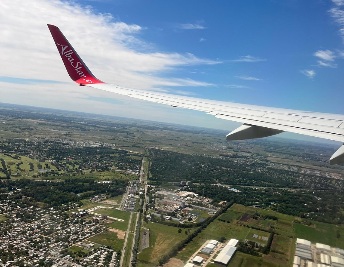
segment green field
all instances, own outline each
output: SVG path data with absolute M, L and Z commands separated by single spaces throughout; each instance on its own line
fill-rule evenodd
M 157 266 L 160 258 L 165 254 L 170 251 L 172 247 L 178 243 L 186 238 L 188 233 L 188 229 L 182 229 L 181 233 L 178 232 L 179 228 L 160 224 L 158 223 L 148 223 L 143 226 L 150 229 L 150 247 L 145 249 L 138 254 L 138 266 L 142 266 L 149 267 Z M 194 229 L 190 229 L 190 232 L 195 230 Z M 187 231 L 187 234 L 184 232 Z
M 185 262 L 189 259 L 193 253 L 209 239 L 217 239 L 224 238 L 227 240 L 234 238 L 241 241 L 248 240 L 261 244 L 262 247 L 268 243 L 266 239 L 271 235 L 269 230 L 274 229 L 276 233 L 273 240 L 271 249 L 272 253 L 259 257 L 241 253 L 236 253 L 233 259 L 233 266 L 240 266 L 244 267 L 257 266 L 289 266 L 292 257 L 291 253 L 293 245 L 293 235 L 294 237 L 293 226 L 294 217 L 281 214 L 272 211 L 266 210 L 234 204 L 230 209 L 214 221 L 187 245 L 183 250 L 178 253 L 177 258 Z
M 317 242 L 344 249 L 344 225 L 336 225 L 318 222 L 314 222 L 312 221 L 309 226 L 299 223 L 295 223 L 294 226 L 296 237 L 306 239 L 312 242 Z
M 116 251 L 121 251 L 122 248 L 124 243 L 124 240 L 118 238 L 116 233 L 110 231 L 106 231 L 89 238 L 89 241 L 102 245 L 107 246 L 111 248 Z
M 11 178 L 33 178 L 41 176 L 46 173 L 53 171 L 57 171 L 56 167 L 52 165 L 50 161 L 39 161 L 26 156 L 21 156 L 14 154 L 6 154 L 0 153 L 0 159 L 4 160 L 7 169 L 11 174 Z M 6 174 L 0 170 L 0 177 L 6 177 Z
M 98 209 L 96 212 L 100 214 L 105 215 L 116 218 L 122 219 L 127 222 L 128 222 L 130 216 L 130 212 L 120 210 L 116 209 Z

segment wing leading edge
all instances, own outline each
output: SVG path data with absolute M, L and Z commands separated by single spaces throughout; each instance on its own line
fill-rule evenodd
M 227 135 L 227 140 L 240 140 L 265 137 L 278 134 L 285 131 L 336 141 L 344 143 L 344 115 L 309 112 L 258 106 L 194 98 L 127 88 L 105 83 L 96 78 L 87 67 L 57 26 L 47 24 L 67 71 L 72 80 L 83 86 L 89 86 L 95 88 L 138 99 L 171 106 L 205 112 L 218 118 L 243 123 L 241 126 Z M 330 164 L 344 164 L 344 144 L 333 155 L 330 160 Z

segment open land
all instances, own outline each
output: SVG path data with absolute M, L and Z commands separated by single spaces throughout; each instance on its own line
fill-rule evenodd
M 240 142 L 225 143 L 225 133 L 221 131 L 87 114 L 76 113 L 0 104 L 0 217 L 2 246 L 0 252 L 2 262 L 12 262 L 16 256 L 17 264 L 31 263 L 49 266 L 58 262 L 63 265 L 77 263 L 86 266 L 101 264 L 105 266 L 120 266 L 119 255 L 122 250 L 122 266 L 175 266 L 184 264 L 206 241 L 214 239 L 223 243 L 232 238 L 239 239 L 238 249 L 231 262 L 231 266 L 292 266 L 296 237 L 344 249 L 344 167 L 332 166 L 326 162 L 335 149 L 332 145 L 292 141 L 277 138 Z M 121 210 L 126 200 L 131 203 L 132 211 Z M 140 241 L 145 233 L 146 248 L 140 249 Z M 33 232 L 36 239 L 42 241 L 43 247 L 30 237 Z M 19 251 L 13 248 L 12 244 L 22 244 Z M 30 215 L 33 209 L 38 212 L 36 217 Z M 29 251 L 35 251 L 33 255 L 25 256 Z M 55 247 L 47 252 L 44 247 Z M 206 266 L 216 266 L 211 262 Z

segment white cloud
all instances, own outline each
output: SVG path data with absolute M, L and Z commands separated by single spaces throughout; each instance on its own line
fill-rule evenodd
M 97 14 L 90 8 L 80 6 L 70 1 L 50 0 L 32 0 L 28 1 L 14 0 L 2 0 L 0 6 L 0 36 L 0 46 L 2 57 L 1 64 L 2 76 L 63 81 L 67 81 L 68 78 L 61 64 L 57 51 L 46 25 L 48 23 L 56 25 L 60 28 L 96 76 L 103 80 L 127 86 L 146 89 L 156 87 L 168 83 L 169 78 L 161 78 L 160 74 L 176 67 L 207 64 L 217 64 L 217 61 L 199 58 L 192 54 L 165 53 L 157 52 L 144 52 L 141 45 L 143 41 L 136 37 L 144 30 L 141 26 L 117 21 L 109 14 Z M 179 82 L 178 86 L 183 85 Z
M 241 56 L 239 59 L 231 60 L 233 62 L 247 62 L 252 63 L 257 62 L 266 61 L 266 59 L 264 59 L 248 55 L 244 56 Z
M 319 67 L 327 67 L 336 68 L 337 66 L 334 62 L 335 58 L 336 60 L 336 55 L 333 51 L 329 50 L 319 50 L 314 53 L 314 56 L 318 58 L 319 60 L 317 61 Z
M 248 89 L 249 87 L 248 86 L 233 84 L 228 84 L 230 85 L 226 85 L 226 87 L 234 89 Z
M 237 78 L 242 80 L 253 81 L 260 81 L 261 79 L 251 76 L 234 76 Z
M 336 68 L 337 66 L 337 64 L 331 62 L 325 61 L 323 61 L 319 60 L 318 62 L 318 66 L 321 67 L 325 67 Z
M 195 23 L 196 24 L 188 23 L 186 24 L 180 24 L 179 27 L 180 29 L 187 30 L 203 30 L 207 28 L 203 26 L 203 25 Z
M 335 5 L 329 11 L 329 12 L 331 16 L 339 26 L 339 34 L 342 38 L 344 42 L 344 0 L 332 0 L 332 3 Z
M 312 79 L 316 76 L 316 72 L 313 70 L 303 70 L 300 72 L 309 78 Z
M 343 6 L 344 4 L 344 0 L 332 0 L 333 3 L 338 6 Z
M 187 66 L 217 64 L 221 62 L 212 60 L 200 58 L 190 53 L 164 53 L 157 51 L 152 51 L 151 47 L 144 51 L 148 45 L 138 37 L 145 29 L 139 25 L 129 24 L 115 20 L 111 15 L 95 13 L 90 7 L 81 6 L 71 1 L 51 0 L 32 0 L 28 1 L 14 0 L 1 0 L 0 5 L 0 43 L 1 59 L 0 64 L 1 76 L 35 80 L 46 80 L 62 82 L 71 82 L 64 68 L 46 23 L 57 25 L 68 39 L 91 70 L 99 79 L 127 87 L 146 89 L 152 89 L 164 86 L 211 86 L 206 82 L 187 79 L 170 78 L 165 73 L 176 68 Z M 18 91 L 13 91 L 13 98 L 23 97 L 14 94 L 20 92 L 26 85 L 21 82 L 17 82 Z M 60 91 L 59 98 L 71 97 Z M 1 102 L 11 102 L 1 94 Z M 43 94 L 36 95 L 37 100 Z M 12 86 L 16 83 L 13 79 Z
M 148 104 L 90 88 L 76 86 L 68 77 L 48 29 L 47 23 L 58 26 L 74 47 L 94 74 L 101 80 L 127 87 L 142 89 L 163 90 L 174 92 L 170 87 L 185 86 L 213 86 L 209 83 L 191 79 L 170 77 L 165 73 L 188 66 L 216 64 L 221 62 L 202 58 L 189 53 L 164 53 L 156 50 L 139 38 L 145 30 L 142 26 L 118 21 L 108 14 L 101 14 L 97 13 L 89 7 L 81 6 L 72 1 L 50 0 L 32 0 L 28 1 L 14 0 L 0 0 L 0 48 L 1 54 L 0 101 L 4 103 L 10 103 L 98 113 L 149 119 L 177 121 L 186 123 L 190 118 L 181 119 L 180 113 L 171 114 L 170 109 Z M 179 90 L 177 94 L 187 94 Z M 196 125 L 198 119 L 192 118 Z M 99 101 L 103 97 L 106 102 Z
M 333 51 L 329 50 L 319 50 L 314 53 L 314 56 L 318 57 L 320 60 L 325 61 L 334 61 L 335 57 L 335 55 Z

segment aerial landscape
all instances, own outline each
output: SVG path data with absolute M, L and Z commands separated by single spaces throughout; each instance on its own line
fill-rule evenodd
M 222 267 L 344 267 L 344 108 L 343 103 L 344 65 L 344 0 L 227 1 L 65 0 L 1 0 L 0 8 L 0 267 L 29 267 L 33 266 L 70 267 Z
M 323 255 L 342 258 L 344 250 L 344 203 L 343 199 L 344 181 L 344 166 L 327 164 L 328 157 L 333 151 L 333 145 L 277 138 L 247 141 L 225 142 L 224 131 L 130 119 L 5 104 L 0 104 L 0 171 L 1 265 L 6 266 L 185 266 L 224 266 L 216 258 L 229 240 L 236 245 L 236 251 L 228 266 L 292 266 L 299 246 L 308 246 L 313 252 L 299 257 L 300 263 L 313 262 L 324 262 Z M 315 248 L 322 243 L 327 250 Z

